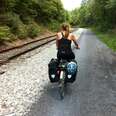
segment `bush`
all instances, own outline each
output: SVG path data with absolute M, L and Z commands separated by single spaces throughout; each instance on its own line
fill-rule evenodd
M 11 31 L 13 31 L 14 34 L 16 30 L 17 31 L 18 26 L 21 24 L 22 24 L 22 23 L 18 15 L 13 13 L 8 13 L 7 17 L 8 15 L 8 20 L 7 24 L 11 29 Z
M 58 21 L 54 20 L 52 20 L 47 26 L 50 30 L 54 31 L 58 31 L 60 27 L 60 23 Z
M 106 21 L 99 23 L 96 27 L 97 31 L 106 32 L 110 29 L 112 29 L 112 26 L 107 22 Z
M 33 22 L 34 23 L 29 23 L 31 24 L 27 25 L 28 36 L 32 38 L 36 37 L 37 35 L 38 37 L 38 33 L 39 34 L 41 29 L 40 28 L 38 25 L 39 24 L 37 24 Z
M 12 40 L 16 39 L 14 35 L 10 32 L 10 28 L 7 26 L 2 26 L 4 27 L 0 27 L 0 42 L 7 41 L 14 41 Z
M 27 16 L 24 17 L 20 16 L 21 21 L 25 24 L 30 24 L 28 23 L 32 22 L 33 19 L 31 17 Z
M 18 37 L 16 38 L 23 39 L 29 36 L 30 37 L 32 38 L 37 36 L 40 31 L 40 27 L 34 22 L 33 23 L 30 19 L 30 22 L 26 23 L 28 24 L 25 24 L 21 21 L 19 16 L 16 14 L 10 13 L 9 12 L 8 17 L 9 20 L 7 25 L 10 27 L 12 33 L 16 35 Z
M 22 25 L 20 25 L 17 29 L 17 30 L 16 34 L 19 39 L 23 39 L 27 37 L 28 35 L 26 27 L 23 23 Z
M 16 35 L 18 38 L 22 39 L 27 37 L 27 32 L 26 27 L 20 19 L 18 15 L 11 13 L 13 14 L 9 13 L 8 16 L 8 18 L 9 20 L 7 24 L 10 28 L 12 33 Z

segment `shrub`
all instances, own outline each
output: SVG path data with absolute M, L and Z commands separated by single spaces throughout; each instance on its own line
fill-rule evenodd
M 14 35 L 10 32 L 10 28 L 7 26 L 2 26 L 4 27 L 0 27 L 0 42 L 7 41 L 14 41 L 12 40 L 16 39 Z
M 11 29 L 11 30 L 14 34 L 16 32 L 19 25 L 22 24 L 22 23 L 18 15 L 13 13 L 8 13 L 7 17 L 8 15 L 8 20 L 7 24 Z
M 52 20 L 48 25 L 47 27 L 51 30 L 54 31 L 58 31 L 60 27 L 60 23 L 58 21 L 54 20 Z
M 19 39 L 23 39 L 27 37 L 28 35 L 26 27 L 23 23 L 22 25 L 19 25 L 18 29 L 17 27 L 17 31 L 16 34 Z
M 10 28 L 12 33 L 16 35 L 18 38 L 22 39 L 27 37 L 27 32 L 26 27 L 20 19 L 18 15 L 17 14 L 13 14 L 12 12 L 12 14 L 10 13 L 9 12 L 8 17 L 9 20 L 7 24 Z
M 40 29 L 39 25 L 34 22 L 33 22 L 28 25 L 27 26 L 28 36 L 32 38 L 36 37 L 37 35 L 38 37 L 38 33 L 39 34 L 41 29 Z

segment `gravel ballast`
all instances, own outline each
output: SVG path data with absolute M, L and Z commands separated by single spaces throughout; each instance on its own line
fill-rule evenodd
M 0 116 L 24 116 L 29 110 L 31 106 L 31 104 L 35 103 L 36 101 L 41 95 L 44 89 L 45 85 L 49 83 L 48 72 L 48 64 L 51 59 L 56 57 L 56 47 L 54 43 L 53 43 L 40 48 L 41 50 L 35 54 L 19 63 L 12 63 L 12 62 L 2 66 L 1 68 L 0 66 L 0 70 L 5 70 L 5 73 L 1 74 L 0 77 Z M 79 34 L 80 35 L 82 33 L 79 33 Z M 15 62 L 19 60 L 14 61 Z M 79 31 L 81 32 L 83 31 Z M 20 61 L 20 58 L 19 59 Z

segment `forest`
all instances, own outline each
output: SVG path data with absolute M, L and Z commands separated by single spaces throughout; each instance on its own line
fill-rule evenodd
M 64 9 L 61 0 L 1 0 L 0 9 L 0 42 L 7 41 L 13 41 L 17 39 L 18 38 L 23 39 L 28 37 L 33 38 L 37 36 L 43 32 L 45 32 L 46 29 L 52 31 L 57 31 L 62 23 L 64 22 L 68 22 L 69 23 L 73 26 L 83 27 L 90 28 L 101 38 L 103 38 L 102 40 L 110 45 L 111 48 L 116 49 L 116 0 L 82 0 L 81 7 L 77 8 L 76 8 L 72 11 L 68 11 Z M 108 38 L 113 38 L 111 39 Z
M 78 8 L 72 11 L 72 23 L 73 25 L 78 24 L 82 26 L 95 26 L 99 29 L 98 30 L 102 31 L 106 31 L 110 29 L 112 29 L 116 27 L 116 0 L 83 0 L 81 7 L 78 10 Z
M 116 51 L 116 0 L 83 0 L 80 8 L 77 8 L 71 12 L 72 16 L 71 14 L 71 22 L 69 22 L 73 25 L 79 25 L 81 27 L 91 28 L 103 42 L 104 42 L 111 48 L 115 51 Z
M 18 38 L 22 39 L 27 37 L 31 37 L 32 38 L 36 36 L 40 33 L 46 28 L 49 30 L 50 30 L 54 31 L 58 29 L 59 25 L 60 24 L 66 20 L 68 20 L 68 12 L 64 9 L 61 1 L 59 0 L 1 0 L 0 9 L 0 41 L 12 41 Z

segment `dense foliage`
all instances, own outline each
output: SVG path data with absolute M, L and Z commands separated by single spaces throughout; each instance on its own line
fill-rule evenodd
M 78 25 L 78 24 L 82 26 L 95 26 L 99 29 L 97 30 L 106 31 L 109 29 L 115 28 L 116 26 L 116 0 L 83 0 L 81 7 L 72 11 L 71 13 L 72 15 L 72 19 L 71 23 L 74 25 Z
M 28 36 L 31 37 L 37 36 L 37 35 L 41 30 L 41 26 L 45 26 L 53 30 L 58 28 L 60 23 L 61 23 L 69 19 L 68 11 L 64 10 L 61 0 L 1 0 L 0 7 L 0 24 L 2 24 L 0 38 L 3 39 L 7 39 L 5 38 L 5 33 L 8 38 L 8 33 L 12 32 L 10 33 L 16 36 L 13 37 L 20 38 L 24 38 Z

